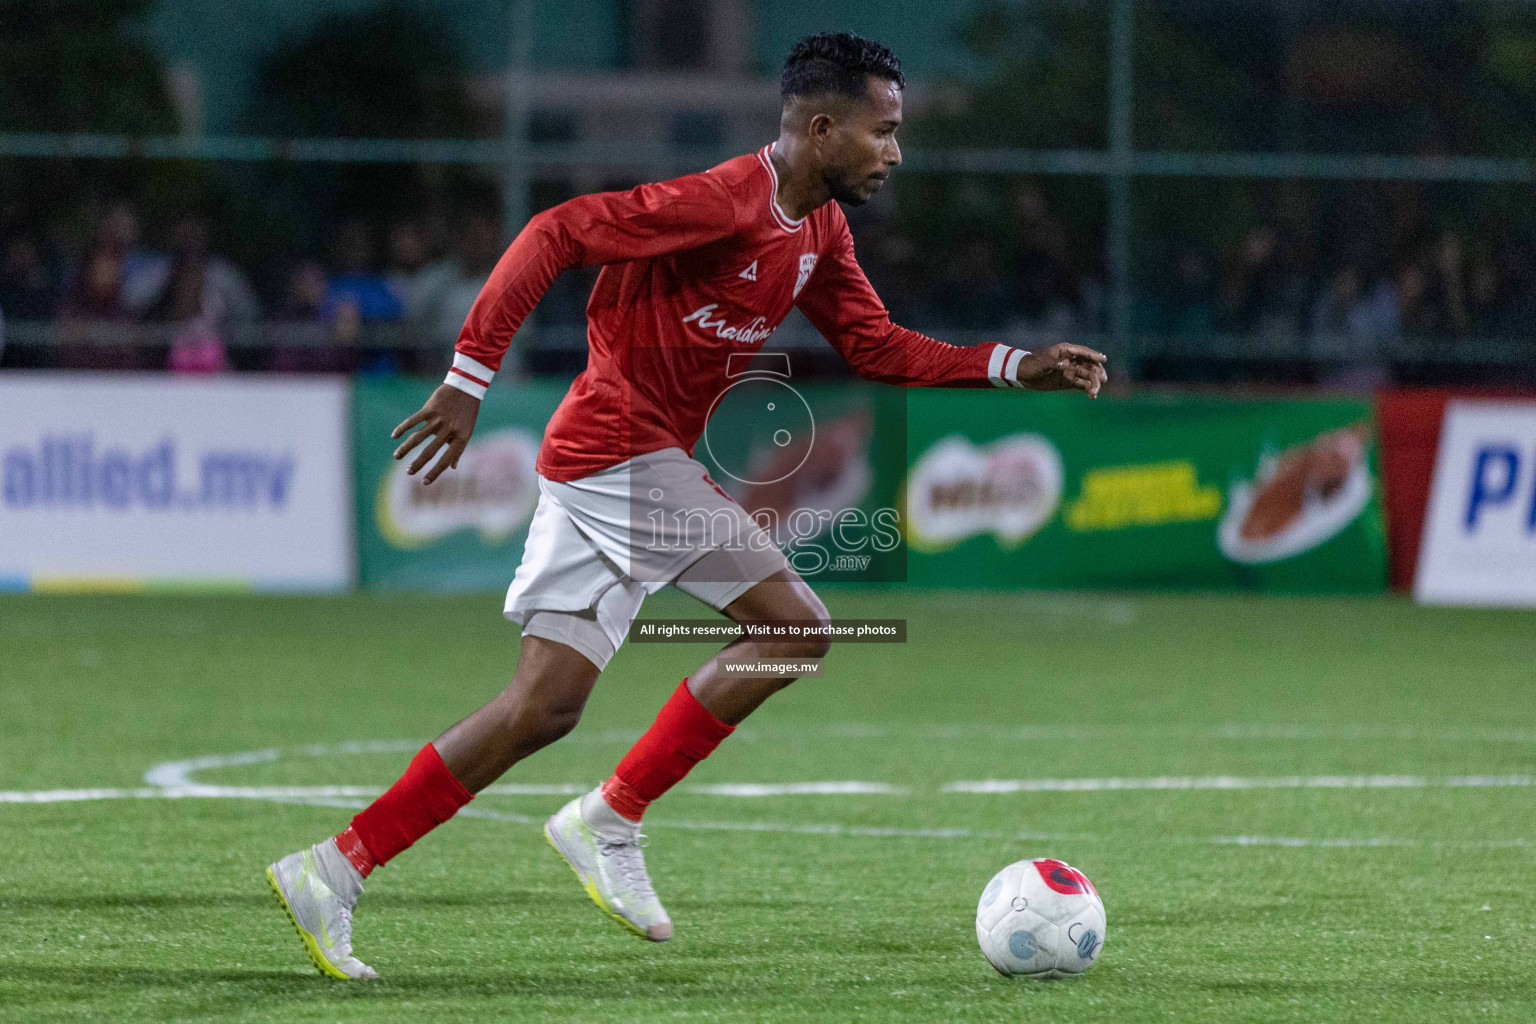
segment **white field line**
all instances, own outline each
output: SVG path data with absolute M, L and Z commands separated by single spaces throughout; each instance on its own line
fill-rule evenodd
M 1059 741 L 1200 739 L 1222 741 L 1350 741 L 1359 742 L 1536 744 L 1536 729 L 1463 727 L 1430 729 L 1396 726 L 1314 726 L 1298 724 L 1246 724 L 1234 723 L 1200 726 L 1122 724 L 992 725 L 981 723 L 932 723 L 917 725 L 892 725 L 884 723 L 845 722 L 795 729 L 778 726 L 758 731 L 756 740 L 778 742 L 816 738 L 894 740 L 913 738 L 934 741 L 973 742 L 977 740 Z
M 1331 776 L 1240 777 L 1230 776 L 1187 777 L 1049 779 L 986 780 L 953 782 L 941 786 L 940 792 L 954 794 L 991 795 L 1027 792 L 1078 792 L 1176 790 L 1330 789 L 1511 788 L 1536 786 L 1536 775 L 1487 775 L 1435 777 L 1408 775 Z
M 195 782 L 192 772 L 277 761 L 285 752 L 274 749 L 208 756 L 163 763 L 146 771 L 144 787 L 0 791 L 0 803 L 33 804 L 126 799 L 256 799 L 282 803 L 356 809 L 381 792 L 379 787 L 343 786 L 228 786 Z M 1241 777 L 1235 776 L 1077 779 L 990 780 L 949 783 L 937 791 L 948 794 L 1001 794 L 1021 792 L 1096 792 L 1118 790 L 1219 790 L 1317 788 L 1337 789 L 1503 787 L 1536 787 L 1536 775 L 1421 776 L 1407 775 Z M 743 822 L 651 819 L 652 825 L 668 829 L 884 838 L 949 839 L 963 838 L 1024 842 L 1125 843 L 1125 837 L 974 830 L 970 828 L 911 829 L 831 823 Z M 1298 848 L 1367 848 L 1494 849 L 1529 848 L 1536 843 L 1526 839 L 1447 841 L 1370 837 L 1331 838 L 1241 835 L 1209 837 L 1156 837 L 1163 844 Z M 882 783 L 847 781 L 774 784 L 711 784 L 684 788 L 695 795 L 736 797 L 910 795 L 910 791 Z M 307 746 L 288 753 L 319 757 L 343 754 L 412 752 L 420 747 L 419 741 L 373 741 Z M 590 788 L 586 783 L 502 784 L 481 791 L 487 795 L 528 796 L 574 795 Z M 473 805 L 461 809 L 460 816 L 527 825 L 540 824 L 542 817 L 503 812 Z M 1507 732 L 1499 737 L 1516 742 L 1524 741 Z
M 162 763 L 147 770 L 144 776 L 144 782 L 150 785 L 170 788 L 196 785 L 191 778 L 192 772 L 196 771 L 277 761 L 284 754 L 278 747 L 257 751 L 218 755 L 212 755 Z M 338 744 L 337 753 L 347 752 L 340 749 Z
M 1182 791 L 1296 789 L 1527 788 L 1536 786 L 1536 775 L 1443 776 L 1372 775 L 1368 776 L 1186 777 L 984 780 L 951 782 L 938 789 L 942 794 L 997 795 L 1030 792 Z M 193 798 L 295 801 L 370 798 L 380 795 L 381 786 L 235 786 L 195 783 L 190 781 L 149 787 L 64 789 L 33 791 L 0 791 L 0 803 L 48 803 L 132 799 L 186 799 Z M 821 781 L 793 783 L 724 783 L 681 787 L 683 792 L 695 795 L 736 798 L 763 798 L 793 796 L 911 795 L 911 790 L 882 783 L 857 781 Z M 485 788 L 483 795 L 524 796 L 578 795 L 591 789 L 591 783 L 501 784 Z M 159 775 L 183 777 L 180 773 L 164 772 Z M 155 777 L 161 765 L 146 774 Z
M 760 729 L 739 726 L 731 742 L 765 742 L 776 743 L 856 739 L 879 740 L 920 739 L 930 741 L 973 742 L 979 739 L 1002 741 L 1084 741 L 1198 739 L 1221 741 L 1311 742 L 1336 741 L 1399 743 L 1475 743 L 1536 745 L 1536 729 L 1512 727 L 1466 727 L 1428 728 L 1383 725 L 1321 726 L 1292 723 L 1188 725 L 1106 724 L 1000 725 L 981 723 L 934 723 L 903 725 L 862 722 L 845 722 L 802 726 L 771 725 Z M 426 740 L 395 740 L 313 745 L 289 752 L 315 756 L 366 753 L 415 753 Z M 639 738 L 641 730 L 609 729 L 580 729 L 560 742 L 568 744 L 629 746 Z M 249 755 L 254 761 L 269 760 L 285 752 L 263 751 Z M 198 765 L 193 769 L 224 766 L 231 763 L 218 758 L 216 764 Z
M 377 787 L 331 786 L 304 786 L 300 787 L 268 786 L 257 787 L 202 785 L 195 785 L 136 788 L 63 789 L 38 791 L 0 791 L 0 803 L 50 803 L 129 799 L 183 799 L 194 798 L 270 800 L 277 801 L 355 797 L 376 797 L 382 790 Z
M 65 789 L 34 791 L 0 791 L 0 803 L 27 804 L 97 801 L 120 799 L 158 799 L 167 798 L 167 790 L 158 788 L 132 789 L 108 788 L 90 789 Z
M 764 821 L 744 822 L 651 818 L 650 826 L 687 831 L 735 832 L 871 838 L 966 839 L 1014 842 L 1039 842 L 1125 845 L 1127 837 L 978 830 L 964 827 L 923 829 L 847 825 L 839 823 L 803 823 Z M 178 788 L 63 790 L 26 792 L 0 792 L 0 803 L 36 803 L 122 799 L 172 799 L 188 797 L 242 797 L 289 804 L 359 810 L 378 789 L 365 789 L 363 800 L 342 795 L 362 787 L 225 787 L 199 786 Z M 1330 838 L 1244 835 L 1208 837 L 1159 836 L 1154 840 L 1159 844 L 1245 847 L 1475 850 L 1529 848 L 1536 844 L 1523 838 L 1495 840 L 1442 841 L 1375 837 Z M 471 805 L 460 810 L 457 816 L 530 826 L 542 824 L 543 817 L 504 812 Z
M 0 791 L 0 803 L 49 803 L 131 799 L 173 799 L 202 798 L 249 799 L 294 802 L 317 800 L 372 798 L 383 792 L 382 786 L 235 786 L 189 783 L 154 787 L 67 789 L 32 791 Z M 759 798 L 785 796 L 904 795 L 909 791 L 881 783 L 859 782 L 809 782 L 781 784 L 719 784 L 682 787 L 682 791 L 701 795 L 746 798 Z M 592 783 L 564 783 L 560 784 L 505 784 L 489 786 L 480 795 L 523 796 L 567 796 L 584 794 L 592 788 Z
M 869 838 L 966 839 L 1014 842 L 1036 842 L 1126 845 L 1124 836 L 1099 836 L 1088 834 L 1059 834 L 976 830 L 962 827 L 943 829 L 910 829 L 848 825 L 837 823 L 737 822 L 679 819 L 647 819 L 651 827 L 689 831 L 714 831 Z M 1154 840 L 1162 845 L 1351 849 L 1403 849 L 1466 850 L 1521 849 L 1536 847 L 1536 843 L 1524 839 L 1443 841 L 1377 837 L 1352 837 L 1330 838 L 1244 835 L 1240 836 L 1196 837 L 1162 836 Z M 458 815 L 521 825 L 541 825 L 544 818 L 471 807 L 464 807 Z M 285 801 L 358 810 L 361 802 L 340 800 Z
M 697 785 L 684 788 L 689 792 L 699 795 L 749 798 L 812 795 L 908 795 L 909 790 L 882 783 L 855 781 L 825 781 L 775 784 L 765 783 L 732 783 Z

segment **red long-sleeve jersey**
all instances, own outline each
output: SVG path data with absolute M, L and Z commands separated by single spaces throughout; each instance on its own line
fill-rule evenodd
M 799 221 L 789 218 L 776 202 L 777 173 L 766 147 L 703 172 L 630 190 L 581 196 L 534 216 L 501 258 L 466 319 L 447 382 L 481 398 L 518 328 L 561 271 L 576 267 L 603 266 L 587 306 L 589 360 L 547 426 L 536 467 L 549 480 L 573 480 L 648 452 L 675 445 L 692 454 L 716 398 L 730 385 L 731 355 L 756 353 L 795 305 L 863 378 L 905 386 L 1019 386 L 1015 374 L 1022 350 L 990 342 L 974 347 L 952 346 L 895 325 L 857 263 L 848 224 L 838 203 L 829 202 Z

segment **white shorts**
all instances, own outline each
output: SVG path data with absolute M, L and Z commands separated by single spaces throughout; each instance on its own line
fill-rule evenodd
M 709 478 L 706 468 L 677 447 L 647 453 L 576 480 L 561 483 L 539 476 L 540 497 L 528 533 L 523 556 L 507 595 L 504 616 L 523 627 L 523 632 L 572 646 L 602 669 L 622 643 L 646 596 L 670 584 L 720 611 L 753 586 L 789 566 L 786 559 L 761 527 Z

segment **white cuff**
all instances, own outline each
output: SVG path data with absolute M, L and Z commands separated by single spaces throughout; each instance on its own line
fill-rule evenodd
M 1017 380 L 1017 370 L 1022 357 L 1031 354 L 1027 351 L 1000 344 L 996 344 L 990 356 L 987 372 L 988 378 L 995 387 L 1026 387 Z
M 456 352 L 452 366 L 445 379 L 445 383 L 458 389 L 478 399 L 482 399 L 496 372 L 483 364 L 466 355 Z

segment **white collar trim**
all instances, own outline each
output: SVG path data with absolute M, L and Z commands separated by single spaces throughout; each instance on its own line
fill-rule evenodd
M 779 185 L 777 173 L 770 156 L 772 143 L 762 148 L 757 155 L 760 161 L 768 171 L 771 180 L 770 209 L 776 223 L 784 230 L 790 232 L 799 232 L 806 218 L 792 219 L 785 213 L 778 203 L 776 197 Z

